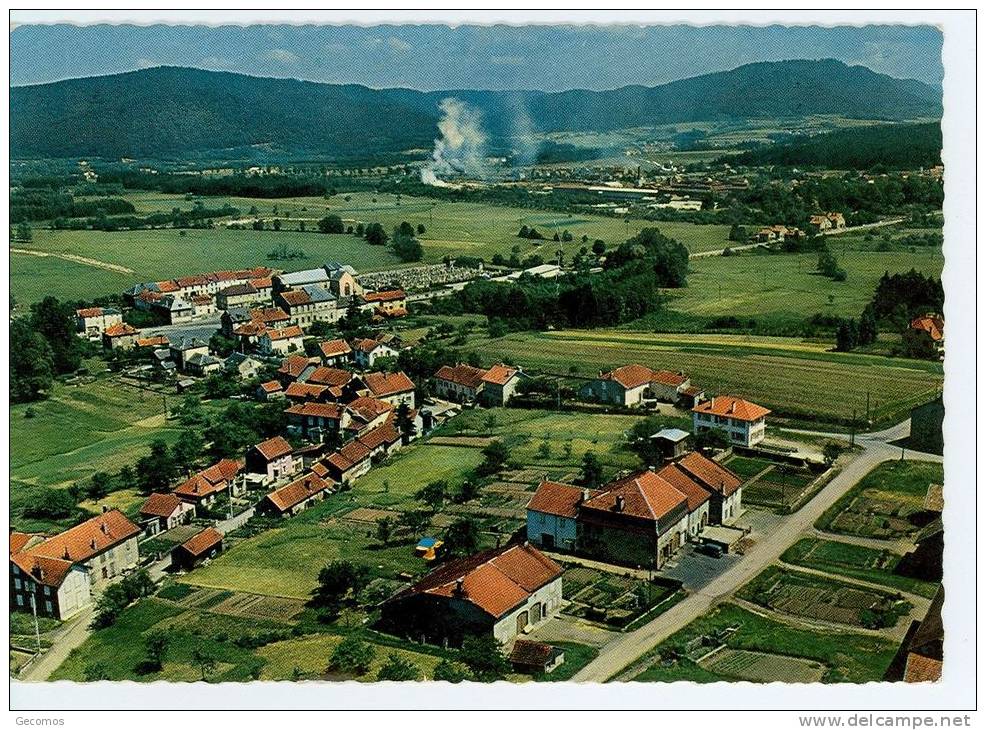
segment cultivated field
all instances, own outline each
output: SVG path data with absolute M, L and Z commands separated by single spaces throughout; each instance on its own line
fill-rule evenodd
M 726 465 L 745 480 L 751 480 L 744 485 L 743 498 L 745 502 L 775 509 L 787 509 L 798 503 L 811 488 L 820 475 L 806 468 L 771 461 L 766 459 L 736 456 L 727 461 Z
M 655 368 L 684 370 L 710 394 L 725 393 L 742 396 L 772 409 L 776 415 L 834 424 L 849 422 L 854 408 L 862 420 L 869 392 L 873 425 L 895 423 L 907 417 L 912 406 L 928 401 L 940 391 L 943 371 L 939 363 L 825 351 L 826 345 L 787 338 L 748 337 L 739 335 L 666 335 L 618 330 L 567 330 L 549 332 L 515 333 L 497 339 L 475 338 L 466 346 L 490 363 L 507 358 L 534 371 L 548 371 L 566 375 L 573 364 L 584 378 L 626 363 L 638 363 Z
M 702 668 L 713 673 L 745 681 L 770 683 L 775 681 L 793 683 L 811 683 L 821 681 L 827 669 L 824 664 L 811 660 L 762 652 L 756 652 L 724 647 L 714 653 L 702 659 L 698 663 Z
M 896 644 L 888 640 L 841 631 L 800 628 L 756 614 L 732 604 L 727 603 L 716 607 L 661 643 L 649 656 L 650 666 L 633 679 L 637 681 L 686 681 L 707 682 L 741 679 L 758 682 L 783 681 L 806 681 L 805 677 L 822 669 L 821 681 L 858 683 L 881 680 L 897 648 Z M 721 645 L 730 650 L 721 661 L 697 662 Z M 736 675 L 755 663 L 767 674 Z M 782 670 L 796 670 L 794 674 L 781 675 Z
M 647 581 L 617 575 L 579 566 L 569 566 L 562 576 L 564 596 L 570 603 L 562 610 L 570 615 L 619 627 L 624 627 L 676 594 L 677 588 L 670 585 L 656 585 Z
M 801 618 L 845 625 L 857 628 L 874 628 L 895 626 L 899 615 L 905 614 L 910 607 L 890 594 L 805 573 L 770 567 L 743 587 L 736 596 L 778 612 Z
M 859 579 L 931 598 L 938 588 L 938 584 L 897 574 L 895 570 L 901 561 L 901 555 L 888 549 L 881 550 L 852 544 L 815 538 L 804 538 L 793 545 L 781 556 L 784 562 Z
M 944 484 L 943 464 L 933 462 L 887 461 L 878 466 L 823 514 L 816 524 L 817 528 L 831 532 L 883 539 L 911 539 L 934 516 L 924 510 L 924 500 L 930 484 Z

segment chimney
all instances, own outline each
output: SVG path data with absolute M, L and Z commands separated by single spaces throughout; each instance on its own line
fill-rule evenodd
M 109 533 L 108 528 L 105 522 L 100 523 L 100 529 L 103 534 L 108 534 Z
M 94 550 L 95 550 L 97 546 L 95 539 L 91 539 L 90 544 L 90 548 Z
M 460 577 L 456 579 L 456 583 L 454 591 L 454 596 L 461 597 L 465 595 L 464 584 L 464 577 Z
M 625 501 L 623 495 L 617 495 L 615 503 L 615 512 L 623 512 L 625 505 Z
M 66 546 L 63 551 L 63 559 L 66 560 L 70 560 L 70 553 L 67 547 L 68 546 Z
M 41 567 L 39 563 L 35 562 L 31 570 L 31 574 L 36 578 L 41 579 L 43 576 L 43 572 Z
M 102 511 L 104 514 L 108 512 L 109 510 L 109 508 L 106 504 L 102 505 Z
M 589 488 L 583 488 L 579 500 L 579 504 L 589 500 L 590 495 Z

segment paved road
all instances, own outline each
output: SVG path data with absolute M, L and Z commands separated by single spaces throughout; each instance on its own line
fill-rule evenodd
M 36 659 L 17 678 L 22 681 L 45 681 L 66 658 L 72 650 L 82 645 L 90 633 L 89 626 L 95 611 L 95 606 L 91 605 L 65 623 L 54 637 L 52 645 L 48 651 Z
M 605 682 L 668 637 L 708 611 L 715 603 L 727 597 L 779 558 L 783 552 L 799 538 L 804 531 L 809 530 L 824 511 L 882 461 L 899 458 L 900 449 L 881 440 L 889 436 L 891 440 L 907 434 L 909 425 L 905 422 L 879 433 L 857 437 L 857 443 L 864 449 L 850 461 L 836 477 L 798 511 L 783 521 L 777 528 L 754 544 L 740 561 L 702 588 L 647 624 L 620 637 L 603 648 L 598 657 L 574 676 L 572 680 L 582 682 Z M 908 458 L 919 460 L 937 460 L 941 457 L 908 451 Z

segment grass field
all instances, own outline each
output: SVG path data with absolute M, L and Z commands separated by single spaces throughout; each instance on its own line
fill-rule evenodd
M 654 223 L 601 216 L 548 212 L 476 203 L 447 202 L 404 196 L 353 192 L 329 198 L 250 199 L 222 197 L 203 199 L 208 208 L 219 207 L 226 201 L 240 210 L 243 219 L 263 218 L 272 222 L 275 205 L 283 224 L 281 232 L 225 229 L 177 231 L 169 229 L 123 232 L 34 230 L 33 242 L 14 246 L 40 253 L 74 255 L 134 271 L 130 274 L 58 258 L 11 253 L 11 292 L 19 302 L 31 302 L 50 294 L 65 299 L 90 299 L 95 296 L 119 292 L 134 283 L 214 270 L 267 264 L 291 270 L 318 265 L 327 260 L 340 260 L 364 272 L 401 266 L 401 262 L 384 247 L 374 247 L 351 235 L 323 235 L 313 231 L 319 219 L 332 213 L 341 216 L 347 224 L 379 222 L 389 231 L 405 220 L 426 226 L 426 233 L 420 236 L 425 252 L 425 262 L 438 263 L 447 255 L 471 255 L 489 259 L 498 252 L 509 256 L 512 246 L 521 245 L 521 258 L 535 253 L 549 259 L 561 247 L 570 258 L 582 246 L 581 237 L 600 238 L 614 247 L 643 228 L 654 224 L 695 252 L 724 247 L 729 226 L 701 226 L 685 223 Z M 192 203 L 179 196 L 135 192 L 127 196 L 142 213 L 192 207 Z M 281 243 L 304 252 L 308 258 L 283 262 L 267 262 L 266 254 Z M 539 228 L 549 240 L 531 241 L 515 237 L 522 224 Z M 567 228 L 575 239 L 564 245 L 549 239 Z M 306 233 L 295 231 L 301 219 L 306 222 Z M 253 205 L 259 210 L 256 216 L 246 214 Z
M 685 681 L 708 682 L 736 679 L 737 677 L 703 668 L 688 656 L 687 644 L 696 637 L 716 635 L 728 627 L 737 629 L 722 640 L 729 649 L 814 661 L 825 665 L 822 682 L 838 682 L 861 683 L 881 679 L 897 648 L 896 644 L 883 639 L 839 631 L 815 631 L 798 628 L 758 615 L 732 604 L 723 604 L 693 622 L 658 646 L 651 655 L 656 659 L 654 664 L 636 677 L 636 681 L 655 681 L 662 682 Z M 671 651 L 677 652 L 678 658 L 667 666 L 657 657 Z M 696 650 L 703 653 L 713 647 Z M 784 677 L 772 677 L 778 681 L 784 681 Z M 743 677 L 755 682 L 754 677 Z
M 925 497 L 931 484 L 943 484 L 944 476 L 942 463 L 906 461 L 886 461 L 879 465 L 827 510 L 816 522 L 816 527 L 826 531 L 877 538 L 897 539 L 913 537 L 930 518 L 921 519 Z
M 431 445 L 426 443 L 419 443 L 410 447 L 388 462 L 373 469 L 356 483 L 351 494 L 359 504 L 372 504 L 386 507 L 403 504 L 413 500 L 414 493 L 427 483 L 444 479 L 452 486 L 462 482 L 467 474 L 483 460 L 478 449 Z
M 93 382 L 79 385 L 56 384 L 48 400 L 10 406 L 10 444 L 11 516 L 18 529 L 47 529 L 51 525 L 22 519 L 20 510 L 40 487 L 65 487 L 90 476 L 95 471 L 116 472 L 124 465 L 132 464 L 143 454 L 151 441 L 160 438 L 170 443 L 178 437 L 179 429 L 168 426 L 164 418 L 164 403 L 160 396 L 142 392 L 109 379 L 100 379 Z M 137 497 L 130 491 L 99 501 L 113 506 L 130 507 Z
M 788 338 L 749 337 L 737 335 L 666 335 L 616 330 L 568 330 L 536 333 L 514 333 L 494 340 L 476 336 L 466 347 L 490 363 L 507 358 L 532 370 L 566 374 L 574 363 L 583 377 L 624 364 L 638 363 L 659 369 L 684 370 L 710 394 L 727 393 L 744 397 L 772 409 L 776 415 L 832 424 L 850 420 L 854 408 L 862 418 L 869 392 L 873 423 L 890 424 L 907 417 L 912 406 L 928 401 L 937 394 L 943 382 L 940 363 L 853 354 L 827 352 L 825 345 Z
M 839 542 L 814 538 L 803 538 L 789 548 L 782 556 L 784 562 L 790 563 L 863 580 L 930 598 L 934 596 L 939 584 L 895 574 L 894 570 L 902 557 L 889 550 L 881 550 Z
M 691 260 L 687 287 L 667 292 L 670 297 L 669 307 L 673 310 L 700 317 L 735 316 L 745 321 L 752 318 L 761 323 L 802 322 L 805 318 L 818 313 L 856 318 L 872 297 L 880 277 L 886 272 L 906 272 L 912 268 L 939 278 L 945 262 L 941 250 L 927 250 L 887 252 L 863 251 L 849 243 L 843 255 L 840 237 L 836 236 L 829 243 L 849 275 L 845 282 L 837 282 L 816 273 L 817 254 L 745 255 L 725 257 L 708 257 Z

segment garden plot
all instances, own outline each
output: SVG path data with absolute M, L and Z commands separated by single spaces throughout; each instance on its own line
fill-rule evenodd
M 772 462 L 766 459 L 743 457 L 735 457 L 725 464 L 745 480 L 751 480 L 744 486 L 743 497 L 744 501 L 753 504 L 776 509 L 787 509 L 800 502 L 814 484 L 819 475 L 806 468 Z
M 620 627 L 625 626 L 650 609 L 668 598 L 678 590 L 676 585 L 656 585 L 647 581 L 613 574 L 582 567 L 575 567 L 566 569 L 562 581 L 564 596 L 570 602 L 562 611 L 567 614 Z
M 302 600 L 279 597 L 244 593 L 234 593 L 210 608 L 212 612 L 226 615 L 287 622 L 293 620 L 304 608 L 305 604 Z
M 761 652 L 724 647 L 707 656 L 697 663 L 703 668 L 714 673 L 742 680 L 757 682 L 765 682 L 812 683 L 821 681 L 827 669 L 826 665 L 808 659 Z
M 739 591 L 739 597 L 776 611 L 798 617 L 842 624 L 855 627 L 882 628 L 895 626 L 900 615 L 905 615 L 910 608 L 909 604 L 890 594 L 808 574 L 800 574 L 775 568 L 769 568 Z
M 910 518 L 920 511 L 914 504 L 903 503 L 898 499 L 891 496 L 867 491 L 853 499 L 842 512 L 837 515 L 828 526 L 831 531 L 883 539 L 899 539 L 909 537 L 919 529 Z

